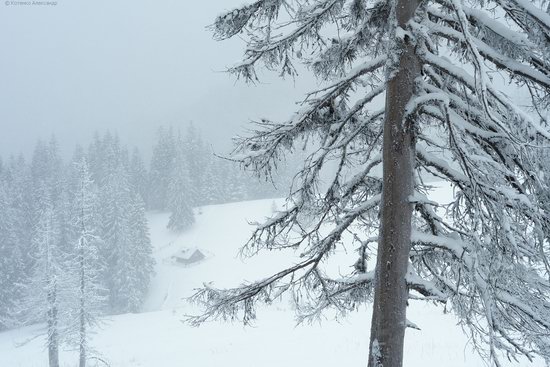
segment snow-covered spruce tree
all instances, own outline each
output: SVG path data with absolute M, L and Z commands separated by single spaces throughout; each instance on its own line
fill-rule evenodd
M 188 190 L 190 197 L 190 202 L 192 207 L 200 206 L 206 204 L 207 192 L 209 189 L 209 183 L 205 181 L 206 179 L 206 172 L 205 168 L 208 161 L 208 151 L 205 149 L 200 132 L 191 121 L 184 136 L 177 145 L 182 145 L 183 149 L 184 158 L 187 164 L 188 170 L 190 173 L 190 185 Z
M 114 313 L 139 312 L 148 289 L 153 271 L 154 260 L 152 256 L 152 247 L 149 236 L 143 200 L 138 194 L 130 194 L 130 201 L 121 210 L 125 215 L 114 219 L 113 228 L 117 232 L 112 232 L 110 237 L 105 241 L 110 243 L 110 247 L 112 252 L 108 259 L 109 268 L 108 273 L 108 285 L 110 293 L 110 303 L 111 309 Z
M 223 193 L 225 189 L 223 180 L 221 176 L 222 168 L 223 161 L 213 155 L 208 161 L 205 170 L 205 180 L 206 184 L 204 195 L 205 204 L 211 204 L 222 203 L 224 199 Z
M 145 167 L 145 165 L 140 152 L 136 147 L 132 153 L 129 166 L 129 173 L 130 181 L 133 187 L 133 191 L 137 192 L 143 199 L 147 204 L 147 197 L 149 189 L 148 182 L 148 173 Z
M 167 228 L 173 231 L 182 231 L 189 228 L 194 222 L 194 215 L 192 207 L 192 203 L 193 198 L 191 186 L 190 172 L 188 168 L 188 163 L 185 158 L 183 146 L 178 144 L 174 165 L 170 179 L 168 194 L 169 201 L 168 206 L 171 212 Z
M 258 64 L 292 77 L 296 72 L 295 63 L 304 62 L 326 85 L 307 95 L 300 110 L 288 121 L 280 123 L 262 120 L 254 134 L 239 141 L 237 151 L 244 166 L 269 174 L 286 151 L 294 151 L 301 141 L 312 142 L 313 153 L 308 157 L 289 196 L 287 209 L 259 227 L 245 248 L 250 253 L 294 247 L 301 261 L 261 281 L 225 291 L 206 287 L 193 297 L 206 305 L 205 315 L 192 319 L 197 324 L 212 317 L 253 319 L 257 302 L 269 302 L 285 291 L 294 293 L 300 318 L 311 318 L 330 307 L 345 313 L 365 301 L 374 301 L 369 366 L 401 367 L 407 298 L 446 302 L 469 332 L 480 352 L 498 366 L 499 350 L 511 358 L 540 356 L 550 361 L 550 278 L 549 248 L 550 218 L 540 199 L 547 197 L 548 184 L 541 176 L 540 150 L 549 145 L 550 134 L 545 119 L 526 115 L 502 89 L 506 83 L 530 96 L 538 111 L 547 109 L 550 83 L 550 17 L 543 9 L 545 0 L 378 0 L 285 0 L 258 0 L 219 16 L 212 27 L 218 40 L 240 35 L 248 40 L 244 60 L 230 70 L 239 77 L 254 81 Z M 323 267 L 341 244 L 343 232 L 351 232 L 358 241 L 359 261 L 345 279 L 331 277 Z M 448 206 L 428 200 L 430 188 L 423 180 L 430 175 L 452 184 L 455 194 Z M 336 167 L 326 187 L 319 184 L 319 176 L 331 161 Z M 316 217 L 316 225 L 301 229 L 299 219 L 302 212 Z M 367 271 L 368 260 L 376 259 L 376 271 Z M 386 106 L 378 107 L 383 96 Z M 376 174 L 382 165 L 383 175 Z
M 98 201 L 95 188 L 85 158 L 83 158 L 74 166 L 78 176 L 78 187 L 75 193 L 72 214 L 72 231 L 74 235 L 74 249 L 70 260 L 71 284 L 69 297 L 71 301 L 70 314 L 67 330 L 68 341 L 77 347 L 79 352 L 79 367 L 85 367 L 90 351 L 89 340 L 90 328 L 97 324 L 99 316 L 106 300 L 105 290 L 101 285 L 102 266 L 98 253 L 99 244 L 101 240 L 98 234 L 100 230 L 100 224 L 97 213 L 97 207 Z
M 90 171 L 91 172 L 93 181 L 98 185 L 102 183 L 103 178 L 105 175 L 105 166 L 107 162 L 106 156 L 106 152 L 108 151 L 107 143 L 112 139 L 112 135 L 106 133 L 102 138 L 99 133 L 96 131 L 93 138 L 92 142 L 89 144 L 87 154 L 87 160 Z
M 152 244 L 150 238 L 148 225 L 146 217 L 145 204 L 143 200 L 139 194 L 135 193 L 132 196 L 129 214 L 130 246 L 128 250 L 128 257 L 126 260 L 128 272 L 126 274 L 126 281 L 123 293 L 126 292 L 125 301 L 125 309 L 129 312 L 137 312 L 140 310 L 149 288 L 151 278 L 154 272 L 155 261 L 152 254 Z
M 14 282 L 13 286 L 17 287 L 20 291 L 23 290 L 22 286 L 27 280 L 32 271 L 34 263 L 32 241 L 34 230 L 36 224 L 35 219 L 33 184 L 29 167 L 21 155 L 16 158 L 12 156 L 9 160 L 6 168 L 4 172 L 4 178 L 7 185 L 8 200 L 10 204 L 14 234 L 13 237 L 17 242 L 16 246 L 18 254 L 21 258 L 21 271 L 18 271 L 18 279 Z M 17 303 L 22 300 L 20 298 Z
M 67 279 L 65 270 L 66 258 L 59 245 L 59 226 L 47 185 L 43 184 L 39 192 L 40 201 L 37 206 L 38 210 L 38 219 L 32 243 L 33 247 L 33 254 L 35 262 L 33 272 L 27 285 L 28 302 L 26 306 L 28 317 L 30 322 L 46 320 L 46 346 L 48 350 L 49 367 L 59 367 L 59 346 L 62 336 L 60 332 L 61 322 L 61 315 L 60 306 L 61 302 L 60 291 L 65 288 Z
M 109 292 L 109 304 L 111 311 L 118 313 L 125 312 L 124 297 L 121 292 L 125 287 L 125 269 L 129 260 L 130 248 L 131 243 L 129 214 L 131 202 L 131 192 L 127 172 L 119 161 L 107 174 L 100 191 L 102 230 L 100 235 L 103 240 L 100 250 L 100 259 L 105 263 L 104 274 L 104 283 Z
M 2 178 L 0 173 L 0 331 L 18 324 L 18 313 L 22 294 L 23 284 L 26 279 L 25 264 L 24 257 L 22 253 L 23 248 L 17 234 L 17 213 L 15 208 L 13 207 L 12 192 L 6 181 Z
M 99 260 L 102 265 L 102 286 L 108 290 L 108 307 L 112 313 L 134 312 L 142 300 L 149 283 L 149 279 L 152 269 L 152 261 L 151 249 L 143 200 L 136 189 L 129 172 L 131 165 L 126 148 L 121 146 L 118 137 L 107 133 L 103 138 L 96 137 L 89 149 L 88 158 L 90 162 L 89 168 L 93 181 L 98 187 L 101 229 L 97 234 L 101 239 L 99 247 Z M 146 277 L 141 276 L 146 273 Z M 140 281 L 135 279 L 145 279 Z
M 176 152 L 176 145 L 173 130 L 171 127 L 167 129 L 162 127 L 157 131 L 158 139 L 153 149 L 153 153 L 149 173 L 149 183 L 148 206 L 150 209 L 163 210 L 167 208 L 167 201 L 169 181 L 172 173 Z
M 56 138 L 53 136 L 47 144 L 41 141 L 38 141 L 34 150 L 31 165 L 31 169 L 32 181 L 35 185 L 34 190 L 35 195 L 39 193 L 42 187 L 46 187 L 49 192 L 53 205 L 56 206 L 62 191 L 63 186 L 61 181 L 64 177 L 63 172 L 63 163 L 59 153 L 59 147 Z M 35 198 L 35 203 L 39 202 L 40 198 Z

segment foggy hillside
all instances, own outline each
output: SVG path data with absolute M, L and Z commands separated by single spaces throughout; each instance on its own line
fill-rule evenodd
M 272 214 L 273 208 L 282 208 L 284 201 L 277 199 L 201 207 L 195 226 L 188 232 L 177 235 L 166 230 L 168 213 L 156 213 L 148 215 L 156 265 L 151 287 L 142 312 L 104 318 L 94 333 L 92 345 L 99 355 L 112 366 L 130 367 L 135 366 L 149 367 L 188 364 L 196 367 L 226 365 L 253 366 L 259 364 L 265 366 L 294 365 L 298 359 L 303 367 L 330 366 L 337 364 L 362 365 L 368 345 L 367 333 L 369 318 L 363 308 L 341 321 L 325 320 L 321 323 L 306 324 L 296 327 L 289 300 L 277 300 L 272 307 L 260 309 L 260 317 L 253 327 L 244 328 L 238 323 L 215 323 L 198 328 L 194 328 L 183 322 L 189 314 L 199 312 L 198 308 L 191 306 L 186 300 L 206 281 L 217 285 L 232 286 L 246 279 L 263 276 L 287 262 L 285 254 L 272 254 L 253 259 L 241 260 L 234 250 L 247 240 L 251 227 L 249 221 L 260 220 Z M 411 305 L 410 317 L 422 330 L 410 330 L 408 336 L 406 365 L 412 367 L 461 366 L 484 367 L 483 362 L 473 353 L 466 337 L 455 327 L 456 321 L 450 314 L 445 315 L 442 307 L 431 306 L 416 302 Z M 33 339 L 43 325 L 37 325 L 0 334 L 0 366 L 33 367 L 43 365 L 43 338 Z M 207 254 L 206 259 L 190 265 L 180 264 L 173 258 L 186 248 L 196 248 Z M 71 366 L 76 359 L 76 352 L 62 351 L 64 366 Z M 441 336 L 438 330 L 443 326 L 452 330 Z M 448 196 L 448 189 L 439 188 L 439 195 Z M 353 254 L 340 253 L 339 257 L 343 260 Z M 232 272 L 218 271 L 229 266 Z M 217 228 L 216 232 L 211 230 L 214 223 Z M 544 366 L 539 362 L 532 366 Z
M 297 366 L 431 367 L 442 366 L 539 367 L 550 363 L 550 2 L 545 0 L 288 0 L 140 1 L 8 0 L 0 3 L 0 338 L 0 367 Z

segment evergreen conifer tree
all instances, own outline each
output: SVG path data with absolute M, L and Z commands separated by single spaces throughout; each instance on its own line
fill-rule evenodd
M 140 152 L 136 147 L 133 151 L 130 161 L 129 172 L 130 182 L 133 188 L 133 191 L 139 194 L 145 203 L 149 202 L 148 201 L 148 194 L 149 190 L 148 181 L 148 173 L 145 167 L 145 165 Z
M 192 194 L 190 173 L 188 169 L 188 164 L 181 145 L 177 148 L 177 154 L 176 156 L 169 187 L 169 208 L 171 213 L 167 227 L 171 230 L 178 232 L 189 228 L 194 222 L 194 214 L 191 206 L 192 198 Z
M 145 203 L 139 194 L 136 193 L 132 195 L 129 215 L 130 227 L 130 244 L 128 256 L 126 260 L 127 265 L 127 282 L 125 287 L 128 291 L 125 297 L 125 309 L 130 312 L 137 312 L 140 310 L 149 288 L 151 278 L 154 273 L 154 269 L 155 261 L 153 255 L 147 220 L 145 214 Z
M 103 244 L 100 253 L 101 260 L 105 262 L 104 277 L 104 283 L 109 291 L 109 301 L 111 310 L 118 313 L 125 311 L 123 297 L 121 292 L 125 286 L 125 270 L 130 252 L 130 226 L 129 217 L 131 192 L 127 174 L 124 168 L 120 165 L 111 170 L 109 174 L 105 177 L 101 192 L 102 224 L 102 231 L 101 236 L 103 240 Z
M 106 298 L 101 283 L 102 264 L 99 257 L 99 245 L 101 241 L 99 236 L 100 222 L 97 215 L 98 201 L 94 185 L 85 158 L 81 159 L 76 165 L 75 170 L 78 176 L 78 188 L 75 193 L 72 214 L 72 226 L 74 246 L 70 261 L 71 281 L 70 295 L 71 303 L 67 334 L 69 342 L 77 346 L 79 353 L 79 367 L 85 367 L 90 353 L 89 339 L 90 335 L 90 328 L 97 325 L 99 316 L 103 308 Z
M 28 298 L 27 305 L 27 310 L 29 321 L 39 321 L 46 320 L 46 346 L 48 350 L 49 367 L 59 367 L 59 347 L 63 336 L 61 332 L 62 306 L 61 290 L 65 288 L 67 283 L 66 270 L 66 256 L 59 247 L 59 225 L 48 187 L 44 183 L 39 190 L 40 201 L 37 206 L 38 210 L 38 220 L 32 243 L 33 247 L 34 263 L 33 271 L 27 289 Z
M 540 151 L 550 144 L 550 132 L 544 111 L 550 103 L 550 70 L 549 63 L 550 18 L 545 1 L 515 0 L 470 1 L 456 0 L 372 0 L 270 1 L 258 0 L 218 16 L 212 28 L 219 40 L 241 35 L 248 41 L 243 61 L 230 70 L 239 77 L 256 81 L 256 67 L 262 63 L 269 69 L 278 68 L 282 75 L 296 76 L 296 63 L 305 62 L 325 85 L 307 95 L 300 110 L 286 122 L 260 121 L 252 135 L 239 140 L 237 151 L 244 166 L 269 176 L 288 151 L 292 152 L 306 140 L 310 150 L 290 195 L 287 208 L 259 227 L 246 248 L 251 252 L 293 248 L 298 252 L 300 261 L 263 280 L 230 290 L 204 289 L 195 298 L 207 304 L 206 314 L 193 320 L 199 323 L 212 316 L 234 318 L 242 310 L 245 323 L 253 319 L 255 302 L 269 302 L 283 290 L 294 292 L 300 319 L 318 317 L 322 310 L 332 307 L 344 313 L 367 301 L 374 302 L 368 367 L 402 367 L 407 304 L 411 298 L 447 303 L 470 333 L 474 345 L 493 363 L 500 366 L 498 349 L 509 356 L 542 357 L 550 362 L 550 246 L 550 219 L 543 201 L 550 189 L 541 172 Z M 357 240 L 359 258 L 352 273 L 334 279 L 324 269 L 349 230 Z M 433 176 L 452 185 L 455 193 L 449 206 L 429 199 L 431 188 L 424 180 Z M 501 79 L 531 98 L 535 116 L 526 113 L 503 91 Z M 299 219 L 303 214 L 315 219 L 314 225 L 303 229 Z M 289 244 L 284 233 L 300 233 L 299 239 Z M 329 178 L 321 185 L 320 176 L 327 173 Z M 437 210 L 445 205 L 446 215 Z
M 25 259 L 22 254 L 23 247 L 19 241 L 17 230 L 17 214 L 10 198 L 12 194 L 5 180 L 0 177 L 0 331 L 18 324 L 18 317 L 20 302 L 23 296 L 22 292 L 25 279 L 26 281 L 25 264 Z
M 174 133 L 172 128 L 167 129 L 160 127 L 158 133 L 158 140 L 153 150 L 153 154 L 151 162 L 149 185 L 150 190 L 148 196 L 150 209 L 163 210 L 167 208 L 168 200 L 168 195 L 170 180 L 174 166 L 176 154 L 176 145 Z

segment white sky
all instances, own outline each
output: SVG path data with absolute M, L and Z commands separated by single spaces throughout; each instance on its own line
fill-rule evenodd
M 221 11 L 240 4 L 242 0 L 212 0 L 201 2 L 174 0 L 124 0 L 110 1 L 58 0 L 57 6 L 37 6 L 7 5 L 1 0 L 0 8 L 0 156 L 19 151 L 29 152 L 38 137 L 47 138 L 54 132 L 65 150 L 71 150 L 75 142 L 86 143 L 96 129 L 117 131 L 128 144 L 148 147 L 152 140 L 151 136 L 160 124 L 186 125 L 190 120 L 200 125 L 204 135 L 220 147 L 227 147 L 244 122 L 260 117 L 287 118 L 295 109 L 294 103 L 313 83 L 313 79 L 278 81 L 275 75 L 268 74 L 261 86 L 250 86 L 221 71 L 239 60 L 244 44 L 238 40 L 215 42 L 206 28 Z
M 54 132 L 66 153 L 77 143 L 87 144 L 95 130 L 116 130 L 125 143 L 138 146 L 147 153 L 158 125 L 186 126 L 189 121 L 194 121 L 217 150 L 229 148 L 233 135 L 238 133 L 249 120 L 264 117 L 280 120 L 288 118 L 296 108 L 294 103 L 316 84 L 310 75 L 305 75 L 295 80 L 280 81 L 275 74 L 265 73 L 262 85 L 250 86 L 221 71 L 240 60 L 244 43 L 238 39 L 221 42 L 214 41 L 206 28 L 219 13 L 241 4 L 242 0 L 210 0 L 206 1 L 172 0 L 58 0 L 57 6 L 6 5 L 5 0 L 0 1 L 0 156 L 31 150 L 38 138 L 48 139 Z

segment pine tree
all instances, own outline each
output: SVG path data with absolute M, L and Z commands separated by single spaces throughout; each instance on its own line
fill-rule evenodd
M 128 162 L 127 153 L 121 145 L 118 135 L 107 132 L 102 136 L 96 133 L 93 140 L 88 149 L 87 159 L 92 178 L 96 185 L 102 187 L 114 169 L 120 166 L 128 167 Z
M 53 204 L 47 186 L 43 183 L 39 195 L 40 201 L 38 205 L 39 217 L 32 244 L 34 249 L 35 262 L 31 279 L 27 286 L 28 298 L 27 310 L 30 321 L 37 321 L 46 320 L 46 330 L 47 338 L 46 343 L 50 367 L 59 367 L 59 346 L 62 336 L 60 332 L 61 324 L 60 303 L 61 305 L 60 290 L 65 288 L 66 280 L 64 266 L 66 259 L 59 246 L 59 226 L 57 222 Z
M 139 194 L 146 204 L 148 201 L 148 194 L 149 190 L 148 183 L 148 173 L 145 167 L 141 154 L 137 148 L 135 148 L 132 154 L 129 167 L 129 172 L 130 182 L 133 188 L 133 191 Z
M 127 266 L 127 261 L 130 249 L 130 226 L 129 217 L 131 194 L 127 173 L 123 167 L 121 165 L 113 167 L 104 180 L 101 190 L 102 228 L 101 236 L 103 243 L 100 253 L 101 260 L 105 263 L 104 276 L 104 283 L 109 292 L 109 301 L 111 310 L 118 313 L 124 311 L 124 302 L 122 299 L 121 291 L 125 286 L 125 278 L 119 274 L 124 273 L 123 267 Z
M 33 200 L 34 192 L 29 167 L 21 155 L 17 157 L 11 156 L 4 170 L 3 179 L 3 189 L 6 196 L 3 201 L 4 208 L 2 214 L 6 232 L 1 232 L 3 236 L 3 244 L 9 264 L 4 268 L 6 272 L 0 271 L 5 276 L 4 280 L 9 283 L 2 286 L 5 296 L 11 295 L 11 298 L 3 299 L 3 303 L 10 308 L 4 316 L 8 322 L 8 326 L 13 327 L 19 325 L 25 321 L 25 308 L 23 304 L 25 297 L 25 289 L 35 262 L 33 255 L 34 251 L 32 240 L 34 235 L 35 219 L 35 205 Z
M 103 140 L 100 136 L 99 132 L 96 131 L 90 144 L 88 148 L 87 155 L 88 166 L 92 176 L 92 179 L 97 185 L 101 184 L 104 176 L 104 171 L 103 166 L 105 163 L 105 159 L 104 155 L 105 151 L 104 147 Z M 78 162 L 80 159 L 74 159 L 73 162 Z
M 153 154 L 151 162 L 149 185 L 150 190 L 148 196 L 150 209 L 163 210 L 167 208 L 168 201 L 167 199 L 169 187 L 169 181 L 173 170 L 176 154 L 176 146 L 174 134 L 172 128 L 167 129 L 160 127 L 158 133 L 158 140 L 153 150 Z
M 233 164 L 228 163 L 225 183 L 226 187 L 226 199 L 230 202 L 236 202 L 245 200 L 247 197 L 247 178 L 239 168 Z
M 110 283 L 111 303 L 112 310 L 117 313 L 128 312 L 138 312 L 145 298 L 153 271 L 154 261 L 152 257 L 152 247 L 149 236 L 145 214 L 144 204 L 139 195 L 133 195 L 132 200 L 128 208 L 128 214 L 125 231 L 120 238 L 124 240 L 119 242 L 113 252 L 111 260 L 114 265 L 111 269 L 112 274 Z
M 167 227 L 169 229 L 177 232 L 182 231 L 190 227 L 194 222 L 194 214 L 191 206 L 192 198 L 190 173 L 188 169 L 188 162 L 186 162 L 181 146 L 177 149 L 177 153 L 169 187 L 169 208 L 171 213 Z
M 545 1 L 511 0 L 475 1 L 449 0 L 382 0 L 256 1 L 219 16 L 212 27 L 218 39 L 249 35 L 244 60 L 229 71 L 247 80 L 256 80 L 256 67 L 262 62 L 269 69 L 279 68 L 281 75 L 296 76 L 296 63 L 304 61 L 325 85 L 307 95 L 300 110 L 290 120 L 279 123 L 262 119 L 253 135 L 241 139 L 236 150 L 244 166 L 269 176 L 287 151 L 294 151 L 303 140 L 313 152 L 307 157 L 290 194 L 288 208 L 257 229 L 246 248 L 253 252 L 293 247 L 300 255 L 300 262 L 264 280 L 230 290 L 203 289 L 194 299 L 207 303 L 206 314 L 192 320 L 198 323 L 214 316 L 233 318 L 242 310 L 245 323 L 253 319 L 255 302 L 270 302 L 281 289 L 295 292 L 300 319 L 315 317 L 329 306 L 345 313 L 365 301 L 374 301 L 369 361 L 369 367 L 401 367 L 408 299 L 419 299 L 447 303 L 463 325 L 469 327 L 474 344 L 492 363 L 499 365 L 499 350 L 511 357 L 522 355 L 531 360 L 536 354 L 550 361 L 550 275 L 549 248 L 550 218 L 542 201 L 550 188 L 541 175 L 540 150 L 549 145 L 550 133 L 544 114 L 529 116 L 502 90 L 500 80 L 513 83 L 516 88 L 532 98 L 535 114 L 548 108 L 550 84 L 549 54 L 550 16 L 543 9 Z M 347 230 L 357 239 L 359 257 L 353 272 L 343 279 L 330 277 L 323 268 Z M 430 188 L 423 180 L 433 176 L 452 185 L 455 193 L 444 217 L 438 209 L 444 204 L 429 200 Z M 301 228 L 299 218 L 304 212 L 318 221 L 312 228 Z M 290 245 L 281 234 L 296 230 L 302 237 Z M 376 259 L 376 270 L 367 271 L 370 259 Z M 320 175 L 328 175 L 328 185 L 320 185 Z
M 190 203 L 193 208 L 204 204 L 204 190 L 206 189 L 205 178 L 205 160 L 204 149 L 201 136 L 192 122 L 190 122 L 185 135 L 183 139 L 180 139 L 179 145 L 183 147 L 183 152 L 190 176 L 190 183 L 188 191 L 190 199 Z
M 22 286 L 26 278 L 25 269 L 25 259 L 21 253 L 22 247 L 19 241 L 16 228 L 17 213 L 10 200 L 11 194 L 7 183 L 0 177 L 0 284 L 0 330 L 6 329 L 14 326 L 18 324 L 18 315 L 20 303 L 23 296 L 22 291 Z
M 98 323 L 98 319 L 105 302 L 104 290 L 101 285 L 101 276 L 102 264 L 99 258 L 99 245 L 101 240 L 98 234 L 100 230 L 100 224 L 97 214 L 97 198 L 94 186 L 85 158 L 82 158 L 75 168 L 79 178 L 79 189 L 75 192 L 72 216 L 74 239 L 74 248 L 70 262 L 72 279 L 72 285 L 70 297 L 71 301 L 70 319 L 67 330 L 69 341 L 77 346 L 79 351 L 79 367 L 85 367 L 90 351 L 89 341 L 90 329 Z
M 109 302 L 112 312 L 118 313 L 138 311 L 147 291 L 154 261 L 152 257 L 152 249 L 148 231 L 143 200 L 137 193 L 133 193 L 125 166 L 120 165 L 109 173 L 102 188 L 101 206 L 102 210 L 102 234 L 103 244 L 100 258 L 105 262 L 104 283 L 109 291 Z
M 66 177 L 64 176 L 61 181 L 62 186 L 60 190 L 59 197 L 55 206 L 55 212 L 57 223 L 59 223 L 59 246 L 62 251 L 69 254 L 74 247 L 72 240 L 72 220 L 71 216 L 72 208 L 71 196 L 72 194 Z
M 59 147 L 56 138 L 52 137 L 49 143 L 38 141 L 33 154 L 31 165 L 31 173 L 33 182 L 39 186 L 35 186 L 35 192 L 38 193 L 41 185 L 47 189 L 55 206 L 61 192 L 62 186 L 60 181 L 63 177 L 63 167 L 62 160 L 59 155 Z M 35 202 L 39 201 L 38 197 Z
M 125 309 L 130 312 L 137 312 L 140 310 L 149 288 L 151 278 L 154 273 L 154 267 L 155 263 L 152 252 L 152 244 L 150 239 L 148 225 L 145 213 L 145 203 L 139 194 L 134 194 L 132 197 L 129 216 L 130 220 L 130 240 L 129 257 L 127 260 L 129 270 L 127 274 L 127 281 L 125 289 L 129 290 L 125 302 L 126 304 Z
M 208 161 L 205 170 L 205 181 L 207 184 L 205 185 L 204 200 L 206 204 L 213 204 L 222 203 L 224 200 L 224 184 L 222 176 L 221 163 L 221 159 L 214 157 Z

